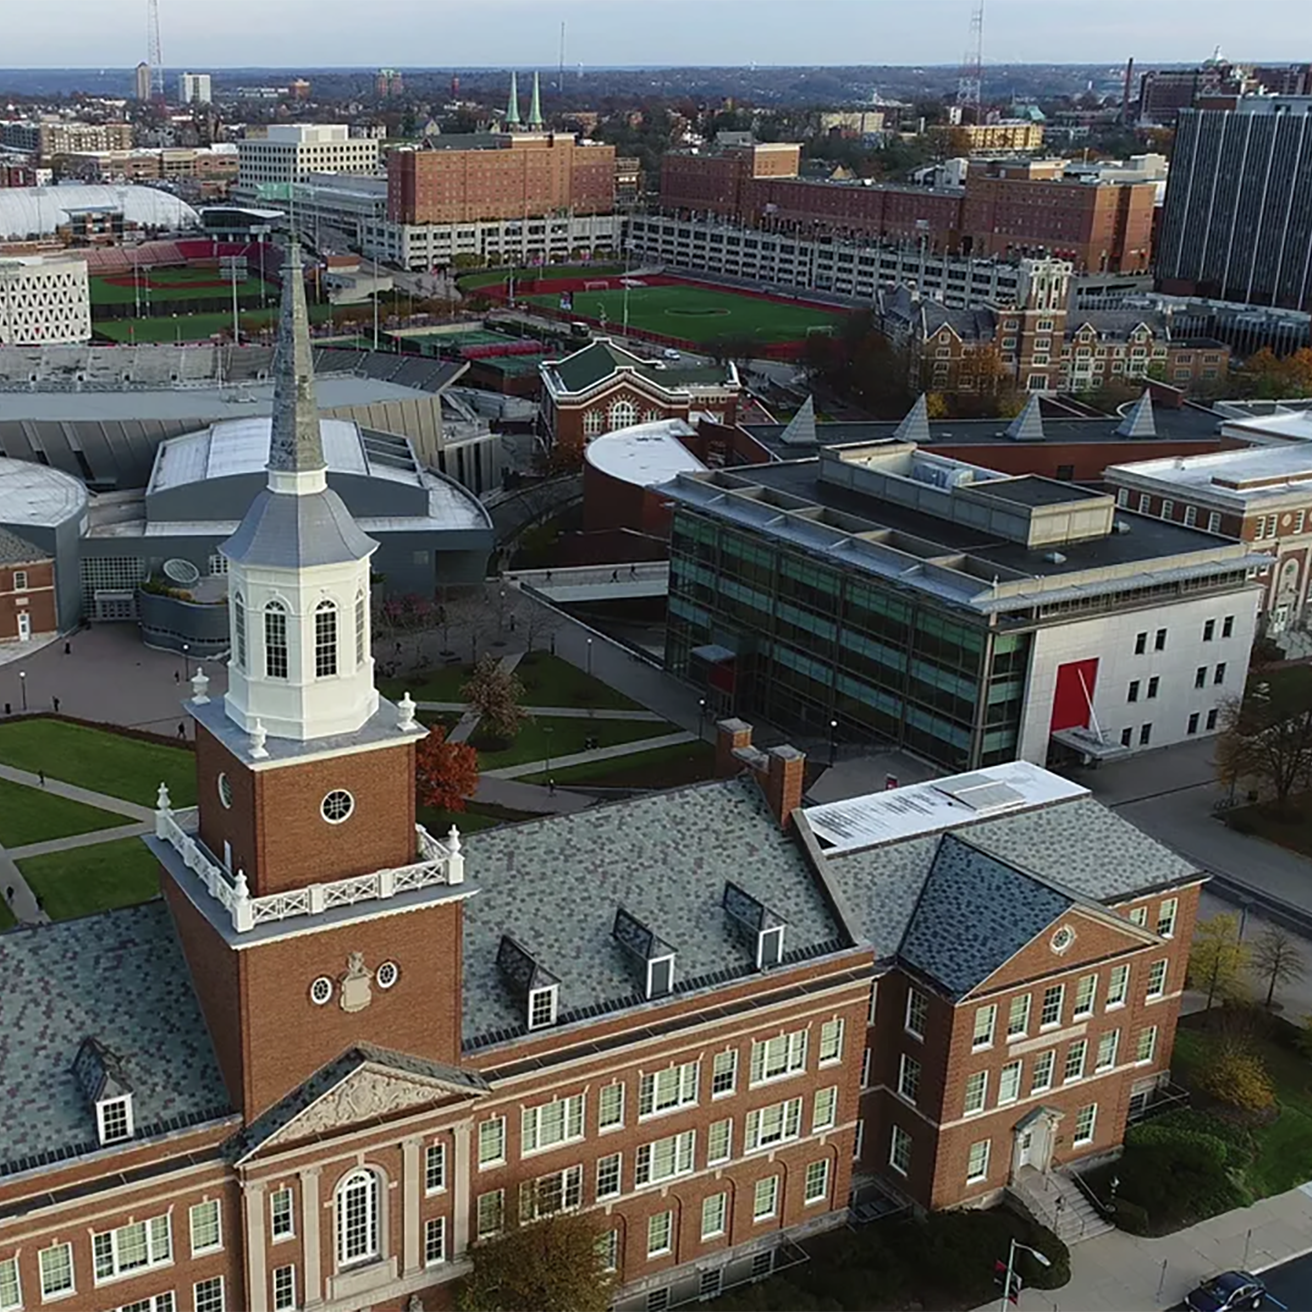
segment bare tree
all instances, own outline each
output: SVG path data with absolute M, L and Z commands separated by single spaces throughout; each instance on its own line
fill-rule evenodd
M 1220 780 L 1231 785 L 1245 775 L 1269 786 L 1274 793 L 1277 809 L 1284 809 L 1291 793 L 1312 783 L 1312 667 L 1292 666 L 1281 669 L 1264 669 L 1254 675 L 1242 701 L 1234 697 L 1222 705 L 1220 730 L 1216 745 L 1216 759 Z
M 1263 931 L 1254 942 L 1250 954 L 1250 966 L 1257 978 L 1267 984 L 1265 1004 L 1268 1009 L 1272 1007 L 1276 987 L 1296 982 L 1305 972 L 1305 962 L 1297 940 L 1281 927 L 1273 925 Z

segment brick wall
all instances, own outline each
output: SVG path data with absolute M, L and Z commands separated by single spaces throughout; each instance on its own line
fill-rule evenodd
M 34 637 L 58 631 L 53 561 L 46 559 L 29 563 L 0 565 L 0 642 L 15 640 L 19 637 L 19 615 L 25 612 L 30 618 L 30 636 Z

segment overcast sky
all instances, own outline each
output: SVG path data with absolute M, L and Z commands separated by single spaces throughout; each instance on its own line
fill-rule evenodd
M 570 65 L 960 63 L 974 0 L 555 0 L 393 0 L 390 4 L 353 0 L 160 0 L 164 63 L 172 68 L 361 66 L 434 67 L 557 64 L 560 21 L 567 21 L 567 59 Z M 985 62 L 1119 63 L 1132 54 L 1139 61 L 1186 62 L 1207 57 L 1218 43 L 1228 57 L 1266 61 L 1312 59 L 1312 6 L 1304 0 L 986 0 Z M 145 56 L 146 0 L 4 0 L 0 67 L 129 67 Z

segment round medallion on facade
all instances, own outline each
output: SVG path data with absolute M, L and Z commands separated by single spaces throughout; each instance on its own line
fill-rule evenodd
M 354 809 L 354 800 L 351 794 L 345 790 L 338 789 L 329 792 L 323 799 L 321 805 L 321 814 L 326 821 L 331 824 L 338 824 L 349 818 Z
M 1063 925 L 1055 931 L 1050 941 L 1051 950 L 1057 954 L 1061 954 L 1068 950 L 1075 941 L 1075 932 L 1069 925 Z
M 331 999 L 333 994 L 333 981 L 327 975 L 316 978 L 312 983 L 309 992 L 311 1001 L 318 1006 L 326 1005 Z
M 385 990 L 389 989 L 395 985 L 399 978 L 399 968 L 395 962 L 388 960 L 379 965 L 375 973 L 375 981 L 379 988 Z
M 218 776 L 217 783 L 218 796 L 224 809 L 231 809 L 233 797 L 231 783 L 226 773 L 221 772 Z

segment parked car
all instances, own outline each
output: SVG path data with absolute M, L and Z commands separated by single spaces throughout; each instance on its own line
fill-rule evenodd
M 1262 1306 L 1266 1292 L 1265 1285 L 1255 1276 L 1244 1271 L 1232 1270 L 1220 1274 L 1206 1281 L 1187 1296 L 1185 1305 L 1193 1312 L 1237 1312 L 1241 1309 L 1257 1309 Z
M 663 352 L 664 357 L 668 360 L 677 361 L 681 359 L 681 354 L 677 350 L 670 348 L 666 348 Z

